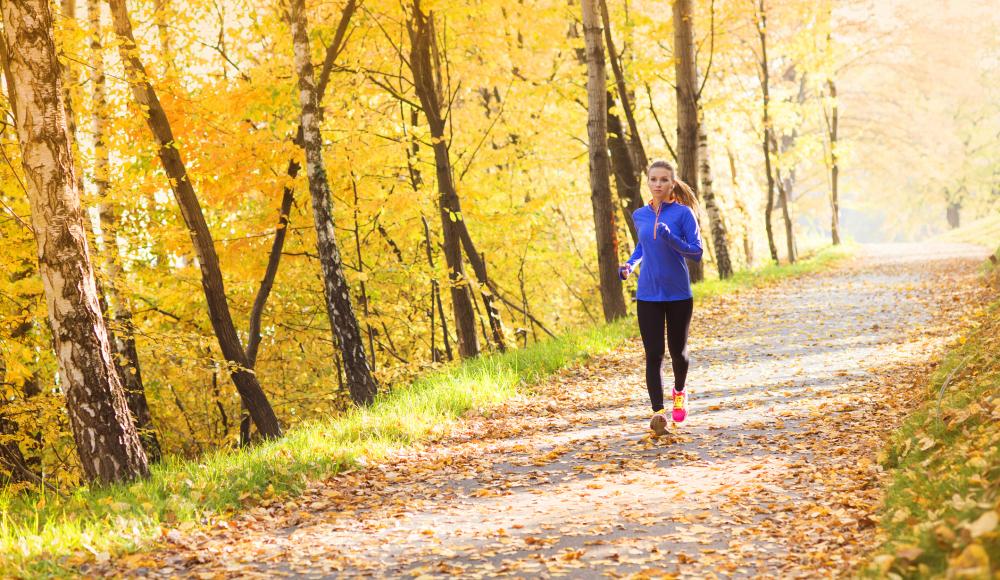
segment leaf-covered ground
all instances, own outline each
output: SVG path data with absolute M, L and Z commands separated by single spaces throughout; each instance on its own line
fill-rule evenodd
M 961 330 L 963 317 L 983 302 L 987 291 L 976 281 L 976 266 L 988 252 L 974 245 L 894 246 L 866 246 L 857 258 L 835 270 L 713 300 L 697 308 L 692 326 L 689 422 L 659 439 L 650 437 L 640 342 L 630 342 L 616 353 L 568 369 L 537 387 L 534 395 L 470 417 L 436 441 L 400 452 L 391 463 L 371 465 L 312 484 L 300 497 L 264 499 L 227 519 L 192 528 L 167 530 L 154 550 L 89 567 L 85 573 L 212 577 L 369 575 L 373 576 L 654 577 L 838 576 L 851 571 L 877 542 L 875 531 L 883 477 L 875 456 L 896 424 L 921 395 L 915 389 L 948 339 Z

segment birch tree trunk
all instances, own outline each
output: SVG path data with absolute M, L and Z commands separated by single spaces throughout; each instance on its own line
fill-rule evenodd
M 39 270 L 45 290 L 49 319 L 71 426 L 84 473 L 88 479 L 111 483 L 148 474 L 147 459 L 132 421 L 112 358 L 107 332 L 99 304 L 94 275 L 89 253 L 66 122 L 59 67 L 52 32 L 52 17 L 47 0 L 26 0 L 0 3 L 3 18 L 4 68 L 20 146 L 39 259 Z
M 694 48 L 694 35 L 693 8 L 691 0 L 675 0 L 673 6 L 674 42 L 677 107 L 677 177 L 685 182 L 698 194 L 698 123 L 698 106 L 696 60 Z M 687 260 L 691 283 L 698 282 L 704 279 L 704 270 L 701 261 Z
M 250 370 L 245 351 L 234 325 L 226 296 L 220 265 L 211 234 L 176 144 L 168 120 L 141 61 L 124 0 L 109 0 L 115 31 L 120 40 L 119 49 L 134 98 L 146 112 L 146 121 L 158 145 L 158 153 L 192 240 L 200 266 L 202 284 L 208 305 L 211 322 L 224 357 L 229 364 L 231 377 L 259 432 L 266 438 L 280 438 L 281 429 L 273 410 L 255 374 Z
M 701 176 L 701 195 L 709 218 L 712 238 L 715 251 L 715 256 L 720 278 L 725 279 L 732 276 L 733 271 L 729 247 L 729 235 L 721 211 L 714 194 L 713 183 L 708 146 L 708 137 L 703 125 L 699 124 L 699 133 L 700 162 Z
M 829 78 L 827 84 L 830 98 L 832 102 L 832 108 L 829 129 L 830 150 L 831 208 L 831 228 L 832 244 L 837 245 L 841 244 L 839 228 L 839 168 L 838 141 L 839 109 L 837 99 L 837 90 L 834 78 Z
M 161 451 L 152 420 L 143 384 L 135 339 L 131 305 L 126 294 L 119 291 L 125 277 L 121 266 L 116 238 L 118 227 L 118 217 L 114 204 L 107 200 L 109 160 L 104 138 L 107 109 L 106 83 L 101 32 L 100 4 L 98 0 L 87 0 L 87 9 L 91 35 L 91 54 L 89 76 L 93 99 L 91 123 L 94 151 L 94 180 L 97 195 L 100 200 L 98 207 L 104 246 L 100 254 L 102 271 L 106 280 L 105 293 L 108 317 L 115 322 L 116 328 L 109 333 L 120 379 L 125 390 L 126 399 L 144 448 L 150 461 L 156 463 L 161 459 Z
M 477 355 L 480 349 L 476 329 L 476 319 L 468 280 L 465 273 L 462 255 L 460 220 L 464 219 L 454 181 L 447 141 L 444 133 L 446 120 L 443 115 L 441 105 L 442 101 L 441 88 L 435 75 L 436 68 L 432 62 L 433 45 L 436 41 L 433 24 L 433 14 L 424 14 L 418 0 L 413 3 L 413 12 L 407 26 L 411 45 L 410 66 L 413 77 L 414 88 L 429 126 L 432 139 L 439 196 L 439 204 L 444 242 L 444 254 L 448 266 L 460 357 L 467 358 Z
M 608 147 L 607 102 L 605 59 L 601 23 L 596 0 L 581 0 L 587 65 L 589 171 L 597 247 L 600 289 L 605 320 L 610 321 L 626 315 L 626 307 L 618 272 L 617 232 L 614 205 L 610 184 L 610 163 Z
M 326 306 L 334 341 L 340 347 L 351 399 L 358 404 L 371 404 L 379 388 L 372 375 L 365 351 L 362 335 L 350 297 L 350 289 L 343 272 L 342 259 L 335 237 L 330 188 L 322 156 L 322 140 L 319 129 L 319 116 L 316 89 L 309 45 L 304 0 L 291 0 L 290 11 L 295 66 L 298 77 L 299 101 L 301 109 L 302 144 L 306 154 L 306 168 L 317 235 L 317 249 L 323 273 Z

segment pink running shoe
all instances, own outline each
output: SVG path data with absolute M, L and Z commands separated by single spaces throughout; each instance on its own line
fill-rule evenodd
M 672 418 L 675 423 L 681 423 L 686 419 L 687 413 L 687 394 L 686 390 L 682 391 L 678 391 L 675 389 L 672 391 L 673 395 L 673 405 Z

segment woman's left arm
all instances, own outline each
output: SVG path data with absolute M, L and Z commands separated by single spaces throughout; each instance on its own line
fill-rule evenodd
M 674 232 L 669 231 L 666 236 L 667 241 L 671 248 L 678 252 L 686 258 L 696 261 L 701 261 L 703 250 L 701 236 L 697 221 L 694 216 L 693 212 L 689 209 L 680 221 L 681 236 L 677 236 Z

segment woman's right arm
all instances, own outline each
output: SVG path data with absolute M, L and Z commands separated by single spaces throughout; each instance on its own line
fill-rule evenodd
M 634 251 L 631 256 L 626 263 L 630 269 L 634 269 L 641 261 L 643 256 L 641 243 L 637 243 L 636 247 Z
M 638 243 L 635 249 L 628 261 L 620 267 L 618 273 L 621 280 L 626 280 L 629 276 L 635 267 L 642 259 L 642 245 Z

